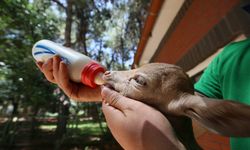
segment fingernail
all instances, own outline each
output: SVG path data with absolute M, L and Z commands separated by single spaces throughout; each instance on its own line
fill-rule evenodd
M 60 65 L 62 64 L 66 64 L 65 63 L 64 61 L 60 61 Z
M 40 66 L 44 63 L 40 61 L 39 61 L 35 63 Z
M 43 62 L 36 62 L 37 67 L 42 71 Z
M 61 55 L 57 54 L 53 57 L 56 59 L 57 59 L 61 60 L 60 56 Z

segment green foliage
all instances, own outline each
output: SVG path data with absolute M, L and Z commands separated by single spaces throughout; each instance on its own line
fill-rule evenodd
M 130 65 L 132 62 L 133 56 L 140 37 L 140 32 L 142 28 L 142 25 L 144 21 L 146 16 L 146 11 L 150 0 L 129 1 L 131 0 L 120 0 L 118 1 L 110 1 L 109 5 L 105 2 L 101 1 L 96 2 L 96 4 L 99 9 L 104 11 L 100 16 L 107 16 L 97 23 L 101 22 L 101 25 L 104 29 L 100 35 L 99 33 L 99 40 L 96 40 L 100 48 L 103 52 L 102 53 L 98 52 L 101 55 L 102 61 L 109 69 L 116 70 L 122 70 L 129 69 Z M 94 30 L 96 31 L 99 25 L 94 23 Z
M 19 102 L 23 105 L 30 105 L 34 107 L 48 107 L 55 104 L 55 95 L 52 94 L 55 87 L 47 82 L 37 68 L 31 55 L 31 49 L 33 44 L 40 39 L 60 40 L 60 32 L 61 28 L 64 24 L 65 14 L 65 8 L 57 7 L 49 0 L 39 1 L 41 0 L 33 0 L 33 2 L 26 0 L 2 0 L 0 3 L 0 88 L 0 102 L 6 101 Z M 117 70 L 124 69 L 128 69 L 129 65 L 128 61 L 132 58 L 138 42 L 143 21 L 145 18 L 145 11 L 149 0 L 135 1 L 129 1 L 125 0 L 115 1 L 108 1 L 104 0 L 94 1 L 85 1 L 74 1 L 73 12 L 73 29 L 71 35 L 76 35 L 72 42 L 75 49 L 80 51 L 84 48 L 87 54 L 91 57 L 103 63 L 109 69 Z
M 19 108 L 23 108 L 32 107 L 35 115 L 41 109 L 57 114 L 59 119 L 57 124 L 57 128 L 61 126 L 66 128 L 67 118 L 70 118 L 67 108 L 71 114 L 70 116 L 74 118 L 78 117 L 93 118 L 94 124 L 80 123 L 76 120 L 73 124 L 81 129 L 81 133 L 104 133 L 107 124 L 103 124 L 104 119 L 100 110 L 101 104 L 91 103 L 76 103 L 70 107 L 61 105 L 68 100 L 58 88 L 47 81 L 41 72 L 37 68 L 31 55 L 31 50 L 34 43 L 42 39 L 47 39 L 63 43 L 70 42 L 69 45 L 74 49 L 81 52 L 102 63 L 110 70 L 121 70 L 128 69 L 130 64 L 140 36 L 140 32 L 145 16 L 149 0 L 140 0 L 136 1 L 128 0 L 121 0 L 117 1 L 111 0 L 0 0 L 0 105 L 17 104 Z M 64 138 L 58 141 L 60 147 Z M 66 37 L 65 33 L 69 33 L 70 38 Z M 72 9 L 71 14 L 66 10 Z M 72 7 L 68 7 L 71 1 Z M 68 24 L 71 28 L 66 28 Z M 35 119 L 33 118 L 32 127 Z M 72 122 L 67 125 L 71 126 Z M 68 19 L 69 15 L 72 18 Z M 48 126 L 41 126 L 46 128 Z
M 31 49 L 34 42 L 43 38 L 50 39 L 55 39 L 58 35 L 59 31 L 58 27 L 59 21 L 45 2 L 40 4 L 36 3 L 30 3 L 26 0 L 4 0 L 0 2 L 0 58 L 1 62 L 0 71 L 0 86 L 1 90 L 0 95 L 0 102 L 7 101 L 17 102 L 22 105 L 31 105 L 37 108 L 38 107 L 48 106 L 55 97 L 50 93 L 53 93 L 54 87 L 46 81 L 44 79 L 42 75 L 38 70 L 31 55 Z

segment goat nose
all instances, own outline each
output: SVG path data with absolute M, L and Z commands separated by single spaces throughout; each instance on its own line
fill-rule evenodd
M 110 78 L 112 74 L 112 72 L 110 71 L 106 71 L 104 74 L 104 75 L 106 78 Z
M 107 71 L 103 74 L 106 76 L 111 74 L 111 72 L 109 71 Z

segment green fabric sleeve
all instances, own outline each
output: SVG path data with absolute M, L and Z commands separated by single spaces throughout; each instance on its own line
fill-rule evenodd
M 218 98 L 218 99 L 222 98 L 221 89 L 220 87 L 221 85 L 219 81 L 220 78 L 219 75 L 220 57 L 221 53 L 217 55 L 205 70 L 198 82 L 194 85 L 195 90 L 200 93 L 206 95 L 207 97 L 214 98 Z

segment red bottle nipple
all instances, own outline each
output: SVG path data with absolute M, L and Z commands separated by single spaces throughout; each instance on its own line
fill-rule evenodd
M 105 71 L 105 69 L 99 64 L 93 61 L 91 61 L 85 65 L 83 70 L 81 74 L 81 82 L 84 84 L 89 86 L 93 88 L 97 87 L 97 85 L 94 81 L 97 74 L 101 72 L 104 73 Z

